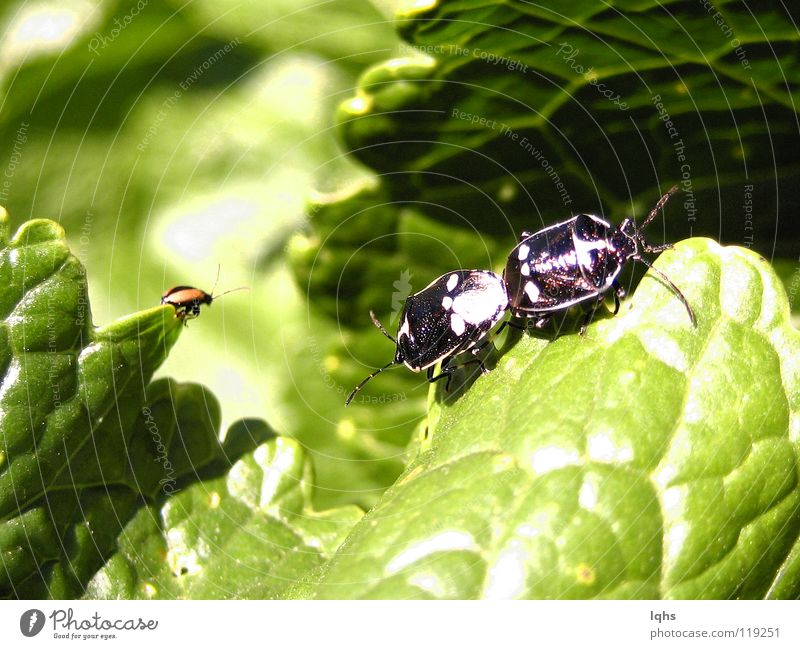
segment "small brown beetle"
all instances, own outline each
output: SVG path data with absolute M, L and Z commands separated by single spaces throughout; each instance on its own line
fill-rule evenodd
M 190 286 L 180 285 L 169 289 L 162 295 L 161 304 L 171 304 L 176 310 L 176 317 L 186 320 L 198 317 L 200 313 L 200 307 L 204 304 L 210 306 L 214 299 L 218 299 L 229 293 L 240 290 L 247 290 L 250 288 L 244 286 L 229 290 L 215 296 L 213 292 L 209 293 L 197 288 Z M 219 271 L 218 269 L 217 280 L 219 276 Z M 216 280 L 214 286 L 216 287 Z

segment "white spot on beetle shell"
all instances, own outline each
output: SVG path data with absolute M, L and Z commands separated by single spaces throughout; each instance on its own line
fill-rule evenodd
M 540 291 L 537 285 L 533 281 L 529 281 L 525 283 L 524 292 L 532 302 L 536 302 L 540 295 Z
M 584 268 L 591 269 L 594 265 L 594 258 L 593 253 L 606 249 L 607 245 L 606 240 L 602 239 L 585 241 L 576 236 L 572 239 L 577 257 L 578 264 Z
M 458 275 L 454 273 L 449 276 L 446 287 L 448 291 L 453 291 L 458 283 L 459 279 Z
M 466 327 L 466 323 L 462 317 L 456 313 L 451 314 L 451 329 L 458 337 L 464 333 Z
M 518 251 L 518 259 L 521 261 L 525 260 L 528 256 L 530 251 L 530 247 L 526 244 L 520 244 Z
M 464 321 L 473 325 L 479 325 L 496 322 L 502 315 L 508 304 L 508 298 L 507 291 L 501 278 L 486 273 L 472 290 L 465 291 L 456 296 L 453 302 L 453 312 L 461 317 Z
M 522 275 L 528 277 L 526 276 L 530 276 L 530 267 L 528 263 L 527 262 L 523 264 L 522 265 L 520 269 Z
M 398 338 L 402 338 L 403 336 L 410 337 L 410 326 L 408 318 L 406 317 L 403 322 L 398 332 Z
M 448 310 L 452 307 L 453 303 L 453 299 L 449 296 L 445 296 L 442 300 L 442 307 L 446 310 Z

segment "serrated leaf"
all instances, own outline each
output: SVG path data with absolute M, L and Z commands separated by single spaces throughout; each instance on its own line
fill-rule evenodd
M 94 598 L 276 598 L 285 595 L 288 590 L 301 588 L 304 579 L 335 551 L 351 527 L 362 515 L 361 510 L 353 506 L 322 512 L 314 512 L 310 506 L 312 480 L 309 465 L 302 448 L 295 441 L 279 437 L 262 445 L 236 463 L 225 476 L 197 483 L 173 496 L 163 506 L 143 508 L 121 534 L 118 542 L 120 550 L 90 582 L 86 596 Z
M 437 391 L 419 453 L 400 480 L 354 530 L 328 567 L 315 593 L 316 597 L 559 598 L 722 598 L 799 597 L 797 543 L 800 533 L 798 414 L 800 407 L 800 335 L 788 324 L 789 312 L 784 288 L 767 263 L 751 251 L 694 238 L 663 254 L 655 264 L 684 291 L 699 319 L 695 330 L 679 300 L 651 273 L 617 316 L 592 323 L 585 336 L 565 335 L 553 342 L 524 336 L 500 357 L 496 369 L 463 392 L 444 399 Z
M 381 20 L 368 0 L 332 5 L 286 1 L 255 5 L 213 2 L 152 4 L 112 39 L 90 50 L 135 8 L 137 0 L 109 0 L 101 4 L 79 1 L 93 16 L 78 15 L 81 29 L 60 51 L 7 68 L 4 105 L 0 123 L 14 168 L 0 195 L 12 214 L 57 214 L 82 262 L 90 269 L 105 269 L 103 280 L 90 284 L 95 319 L 101 322 L 156 302 L 164 289 L 179 283 L 211 289 L 218 263 L 222 263 L 219 290 L 246 284 L 253 290 L 216 305 L 186 332 L 190 339 L 173 349 L 161 374 L 208 385 L 223 402 L 226 422 L 257 412 L 270 412 L 270 421 L 304 442 L 314 455 L 319 487 L 315 497 L 320 508 L 355 501 L 368 507 L 399 474 L 411 416 L 417 419 L 425 406 L 417 399 L 410 414 L 383 407 L 379 423 L 372 407 L 342 412 L 345 395 L 369 368 L 343 359 L 336 325 L 316 317 L 309 322 L 303 296 L 277 297 L 273 286 L 287 283 L 284 267 L 286 237 L 300 225 L 304 200 L 311 186 L 331 191 L 353 174 L 356 163 L 340 156 L 330 118 L 344 88 L 351 88 L 360 67 L 385 57 L 398 42 L 390 20 Z M 320 363 L 311 361 L 308 340 L 314 337 Z M 327 359 L 344 360 L 337 368 L 318 370 Z M 225 353 L 206 353 L 200 362 L 197 351 L 225 348 Z M 268 342 L 285 336 L 281 352 Z M 55 15 L 70 14 L 69 8 L 54 7 Z M 106 216 L 124 213 L 124 223 Z M 416 394 L 425 393 L 422 380 Z

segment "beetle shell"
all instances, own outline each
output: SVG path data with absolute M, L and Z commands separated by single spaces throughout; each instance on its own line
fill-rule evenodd
M 476 270 L 457 270 L 442 275 L 420 291 L 408 297 L 401 314 L 397 335 L 396 363 L 403 363 L 414 372 L 429 368 L 444 359 L 470 349 L 502 319 L 508 306 L 508 296 L 502 277 L 490 271 Z
M 162 295 L 161 304 L 171 304 L 176 310 L 177 317 L 197 317 L 200 312 L 200 307 L 202 304 L 211 305 L 213 296 L 200 289 L 189 286 L 177 286 L 168 290 Z
M 517 317 L 526 317 L 532 314 L 558 311 L 585 301 L 594 300 L 609 289 L 628 259 L 638 253 L 636 241 L 604 220 L 594 215 L 581 214 L 532 234 L 523 233 L 518 244 L 509 255 L 504 274 L 512 314 Z

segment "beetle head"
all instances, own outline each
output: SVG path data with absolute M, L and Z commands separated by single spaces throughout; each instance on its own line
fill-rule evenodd
M 647 243 L 644 233 L 645 228 L 652 222 L 674 193 L 678 192 L 678 186 L 673 186 L 661 197 L 640 226 L 637 226 L 632 219 L 626 219 L 619 225 L 619 230 L 630 242 L 633 247 L 630 256 L 639 255 L 639 245 L 644 252 L 655 252 L 664 248 L 661 247 L 654 248 Z
M 628 257 L 642 262 L 660 278 L 680 300 L 686 309 L 693 327 L 698 325 L 694 312 L 680 289 L 660 270 L 654 267 L 639 254 L 639 246 L 641 246 L 642 252 L 651 253 L 659 252 L 672 247 L 671 244 L 665 244 L 653 246 L 646 242 L 643 232 L 644 228 L 654 219 L 673 194 L 678 191 L 678 186 L 673 186 L 667 193 L 662 196 L 641 225 L 637 227 L 630 219 L 625 219 L 619 227 L 619 231 L 632 242 L 635 252 Z
M 632 220 L 627 218 L 622 221 L 617 232 L 612 234 L 612 243 L 615 249 L 621 253 L 624 258 L 629 258 L 639 254 L 639 243 L 643 243 L 643 235 Z

